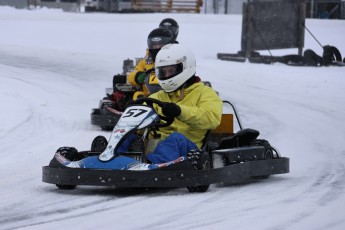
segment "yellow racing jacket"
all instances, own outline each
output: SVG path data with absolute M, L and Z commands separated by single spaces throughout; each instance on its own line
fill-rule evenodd
M 136 66 L 133 71 L 128 74 L 128 81 L 131 85 L 135 86 L 139 86 L 137 82 L 136 81 L 136 77 L 139 72 L 145 72 L 150 71 L 149 76 L 145 78 L 145 83 L 141 85 L 143 92 L 145 97 L 149 96 L 152 93 L 157 91 L 161 89 L 158 83 L 158 80 L 155 74 L 154 66 L 154 62 L 152 61 L 150 57 L 147 52 L 145 58 L 141 59 Z
M 222 110 L 223 110 L 222 101 L 214 90 L 208 86 L 205 86 L 203 82 L 199 82 L 193 84 L 187 88 L 183 88 L 171 93 L 167 93 L 162 90 L 151 95 L 150 98 L 154 98 L 164 102 L 172 102 L 177 104 L 181 108 L 181 112 L 180 116 L 176 117 L 172 125 L 168 127 L 160 128 L 159 131 L 162 140 L 164 139 L 173 132 L 179 132 L 185 136 L 200 147 L 207 131 L 217 128 L 221 122 Z M 158 114 L 162 114 L 161 108 L 154 104 L 154 107 Z

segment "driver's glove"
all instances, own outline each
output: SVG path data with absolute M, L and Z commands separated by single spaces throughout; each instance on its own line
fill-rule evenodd
M 144 83 L 145 79 L 148 75 L 146 72 L 137 72 L 136 76 L 135 77 L 135 81 L 138 85 L 142 85 Z
M 181 113 L 181 108 L 177 105 L 174 103 L 164 103 L 162 107 L 162 112 L 164 116 L 165 114 L 165 116 L 170 118 L 174 118 L 180 115 Z

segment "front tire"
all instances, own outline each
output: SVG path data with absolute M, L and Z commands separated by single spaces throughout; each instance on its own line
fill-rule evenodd
M 108 143 L 107 139 L 103 136 L 100 135 L 100 136 L 95 137 L 91 145 L 91 152 L 103 152 L 106 148 Z

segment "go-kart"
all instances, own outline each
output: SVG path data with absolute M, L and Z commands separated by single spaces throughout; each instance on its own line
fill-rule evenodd
M 91 116 L 91 124 L 93 125 L 100 126 L 101 129 L 105 131 L 111 131 L 114 127 L 118 121 L 128 102 L 137 98 L 146 96 L 141 86 L 133 86 L 127 82 L 127 75 L 134 69 L 133 60 L 128 59 L 123 62 L 123 74 L 117 74 L 113 76 L 113 84 L 112 88 L 106 88 L 106 97 L 100 100 L 98 108 L 92 109 Z M 155 79 L 154 75 L 153 77 L 145 79 L 145 85 L 151 94 L 161 89 L 157 82 L 152 82 L 148 79 Z M 152 68 L 148 70 L 145 73 L 149 74 L 155 70 Z M 142 59 L 137 57 L 136 64 Z
M 92 109 L 91 116 L 91 124 L 93 125 L 100 126 L 101 129 L 105 131 L 111 131 L 114 127 L 120 118 L 122 113 L 124 110 L 126 105 L 133 97 L 134 93 L 140 90 L 140 87 L 135 87 L 129 84 L 125 83 L 117 83 L 114 87 L 113 93 L 109 91 L 113 89 L 106 89 L 107 96 L 100 100 L 98 108 Z
M 243 129 L 235 108 L 230 102 L 224 100 L 223 105 L 230 105 L 233 109 L 233 114 L 223 114 L 221 125 L 217 129 L 208 131 L 204 139 L 204 143 L 201 150 L 190 151 L 186 156 L 182 156 L 172 161 L 159 164 L 154 164 L 147 162 L 145 153 L 149 153 L 149 149 L 154 149 L 156 144 L 157 130 L 161 127 L 168 126 L 172 123 L 173 119 L 158 115 L 152 107 L 153 103 L 162 106 L 162 102 L 151 98 L 141 98 L 126 108 L 113 130 L 109 140 L 102 136 L 96 136 L 91 145 L 91 150 L 79 152 L 74 147 L 65 147 L 59 148 L 48 166 L 44 166 L 42 170 L 42 181 L 47 183 L 54 184 L 61 189 L 73 189 L 78 185 L 109 186 L 132 188 L 169 187 L 186 187 L 191 192 L 205 192 L 211 184 L 220 183 L 236 183 L 250 178 L 259 179 L 267 178 L 273 174 L 289 173 L 289 158 L 281 157 L 278 151 L 265 140 L 257 139 L 259 132 L 253 129 Z M 121 146 L 130 135 L 138 132 L 142 134 L 133 140 L 127 151 L 122 151 Z M 235 116 L 240 130 L 233 134 Z M 154 138 L 149 139 L 149 132 Z
M 98 108 L 92 109 L 91 115 L 91 124 L 93 125 L 100 126 L 102 130 L 109 131 L 113 129 L 120 117 L 125 108 L 127 102 L 132 100 L 133 96 L 135 92 L 140 91 L 140 87 L 135 87 L 127 83 L 127 74 L 134 69 L 134 61 L 130 59 L 123 60 L 123 71 L 121 74 L 117 74 L 113 76 L 113 81 L 112 88 L 105 88 L 106 97 L 103 97 L 99 102 Z M 140 59 L 141 58 L 136 58 L 136 64 Z

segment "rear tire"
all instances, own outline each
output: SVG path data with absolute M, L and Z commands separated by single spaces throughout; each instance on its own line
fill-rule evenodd
M 207 152 L 203 151 L 202 151 L 198 157 L 196 156 L 192 156 L 192 161 L 193 167 L 197 170 L 204 170 L 211 169 L 212 167 L 211 160 Z M 198 193 L 206 192 L 208 189 L 210 185 L 200 185 L 196 186 L 190 186 L 186 188 L 190 191 L 189 192 L 193 193 L 197 192 Z M 193 161 L 197 163 L 198 164 L 194 165 Z
M 268 141 L 264 140 L 255 140 L 254 145 L 264 146 L 265 147 L 264 160 L 273 159 L 273 149 L 269 143 Z M 271 176 L 269 175 L 264 175 L 262 176 L 254 176 L 250 178 L 260 180 L 267 179 Z

